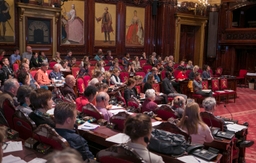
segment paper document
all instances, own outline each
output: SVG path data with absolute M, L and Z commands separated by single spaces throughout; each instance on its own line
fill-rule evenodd
M 47 160 L 40 158 L 34 158 L 34 159 L 28 162 L 29 163 L 45 163 Z
M 4 163 L 11 163 L 15 162 L 22 161 L 20 157 L 16 157 L 12 155 L 8 155 L 4 157 L 3 156 L 2 161 Z
M 106 142 L 107 141 L 119 144 L 123 143 L 127 143 L 129 140 L 130 139 L 129 136 L 123 133 L 119 133 L 117 134 L 112 136 L 108 138 L 106 138 Z
M 131 115 L 132 114 L 134 114 L 126 111 L 127 110 L 121 109 L 116 109 L 114 110 L 108 110 L 108 112 L 110 112 L 114 115 L 118 114 L 120 112 L 125 112 Z
M 23 150 L 22 143 L 21 141 L 9 141 L 5 143 L 9 144 L 8 145 L 6 149 L 2 151 L 4 152 L 2 153 L 5 153 L 17 151 L 22 151 Z
M 211 89 L 203 89 L 202 91 L 207 93 L 211 92 Z
M 79 126 L 78 125 L 78 129 L 85 130 L 93 130 L 100 126 L 100 125 L 90 123 L 86 121 L 85 123 Z
M 188 155 L 186 156 L 178 157 L 177 159 L 186 163 L 215 163 L 213 162 L 209 162 L 199 158 L 192 155 Z
M 237 132 L 247 128 L 247 127 L 242 125 L 236 124 L 228 124 L 227 126 L 227 130 Z
M 159 125 L 163 122 L 160 121 L 154 121 L 156 122 L 152 122 L 152 127 Z
M 117 107 L 117 105 L 113 105 L 110 109 L 111 110 L 119 109 L 123 109 L 124 111 L 124 108 L 123 107 L 118 105 Z

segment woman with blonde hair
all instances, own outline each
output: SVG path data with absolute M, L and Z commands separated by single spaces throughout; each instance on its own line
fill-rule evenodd
M 204 142 L 211 142 L 213 141 L 213 137 L 211 133 L 210 129 L 202 120 L 200 114 L 200 108 L 198 104 L 194 102 L 187 104 L 182 117 L 179 123 L 178 124 L 179 127 L 184 130 L 190 135 L 192 139 L 191 143 L 194 144 L 204 144 Z

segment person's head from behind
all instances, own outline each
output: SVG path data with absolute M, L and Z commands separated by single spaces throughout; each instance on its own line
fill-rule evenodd
M 94 86 L 89 86 L 85 89 L 84 94 L 84 96 L 87 98 L 89 102 L 91 102 L 95 99 L 97 91 L 97 88 Z
M 74 76 L 72 75 L 67 75 L 65 79 L 65 83 L 72 88 L 76 85 L 76 80 Z
M 198 125 L 203 124 L 203 122 L 200 115 L 200 108 L 198 104 L 196 103 L 191 103 L 186 105 L 184 112 L 179 124 L 178 124 L 182 129 L 186 129 L 188 132 L 188 134 L 197 134 L 198 130 Z
M 31 103 L 30 102 L 30 96 L 33 91 L 33 89 L 29 86 L 25 85 L 21 85 L 23 86 L 20 86 L 17 92 L 17 99 L 20 104 L 21 105 L 26 104 L 28 107 Z
M 166 71 L 165 74 L 166 78 L 171 79 L 172 77 L 172 72 L 168 71 Z
M 176 108 L 185 108 L 185 107 L 186 99 L 185 101 L 184 97 L 180 96 L 176 96 L 172 102 L 173 107 Z
M 148 75 L 147 79 L 147 83 L 153 84 L 154 82 L 154 77 L 151 73 L 150 75 Z
M 126 119 L 125 124 L 124 133 L 130 137 L 131 141 L 131 142 L 136 143 L 143 143 L 144 146 L 147 146 L 148 142 L 144 140 L 146 139 L 149 140 L 151 136 L 152 126 L 151 119 L 148 115 L 142 114 L 141 113 L 136 115 L 131 115 Z
M 105 83 L 99 83 L 99 82 L 95 84 L 95 88 L 96 87 L 98 92 L 107 92 L 108 90 L 108 85 Z
M 65 148 L 64 150 L 60 151 L 56 151 L 50 154 L 45 158 L 47 159 L 46 163 L 84 163 L 83 159 L 79 152 L 74 149 L 70 148 Z
M 16 96 L 17 94 L 18 89 L 20 85 L 19 84 L 17 80 L 18 79 L 8 79 L 4 82 L 4 86 L 3 91 L 6 92 L 10 93 L 11 95 Z
M 54 115 L 56 126 L 56 128 L 60 127 L 61 128 L 69 129 L 73 129 L 76 121 L 77 114 L 76 105 L 72 103 L 68 102 L 59 102 L 55 107 L 54 111 Z
M 37 89 L 32 92 L 31 91 L 30 100 L 31 104 L 33 108 L 33 109 L 37 110 L 38 109 L 44 109 L 46 111 L 52 108 L 53 103 L 52 99 L 52 95 L 51 91 L 41 88 L 39 89 Z
M 3 148 L 5 148 L 4 142 L 6 135 L 6 128 L 4 126 L 0 126 L 0 147 L 1 145 L 0 152 L 0 162 L 2 162 L 3 152 Z
M 127 84 L 127 86 L 133 88 L 136 84 L 136 80 L 132 78 L 129 78 Z
M 155 99 L 155 90 L 153 89 L 148 89 L 147 91 L 146 89 L 145 95 L 146 99 L 148 99 L 152 101 L 156 100 Z
M 19 83 L 20 83 L 24 85 L 30 85 L 30 76 L 26 71 L 22 70 L 18 73 L 18 74 L 17 78 Z
M 99 92 L 96 96 L 96 104 L 97 106 L 102 108 L 106 108 L 107 105 L 108 107 L 109 103 L 109 95 L 105 92 Z
M 204 99 L 202 103 L 203 107 L 205 110 L 205 111 L 210 112 L 214 112 L 216 108 L 216 102 L 215 98 L 211 97 L 208 97 Z

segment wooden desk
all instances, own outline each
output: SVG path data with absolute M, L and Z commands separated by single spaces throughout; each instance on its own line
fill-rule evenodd
M 37 151 L 27 148 L 23 146 L 23 150 L 22 151 L 18 151 L 14 152 L 4 153 L 3 156 L 13 155 L 14 156 L 19 157 L 27 162 L 28 162 L 37 157 L 39 158 L 43 158 L 46 156 L 42 154 L 37 152 Z
M 92 142 L 97 144 L 100 144 L 103 148 L 107 148 L 115 144 L 116 143 L 109 142 L 105 140 L 107 138 L 114 135 L 119 133 L 119 131 L 110 129 L 104 126 L 101 126 L 96 129 L 92 131 L 88 131 L 80 130 L 78 131 L 81 136 L 85 138 L 88 142 L 91 151 L 91 148 L 93 148 L 95 149 L 92 144 L 89 143 Z M 170 162 L 175 163 L 180 163 L 182 162 L 169 155 L 162 154 L 154 152 L 155 153 L 161 156 L 162 156 L 163 160 L 168 163 Z M 219 163 L 221 162 L 222 154 L 219 154 L 217 158 L 214 162 Z M 98 150 L 102 150 L 100 149 L 96 147 Z

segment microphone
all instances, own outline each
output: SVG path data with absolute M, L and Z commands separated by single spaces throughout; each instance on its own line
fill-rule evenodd
M 231 117 L 232 122 L 233 120 L 233 116 L 229 109 L 225 106 L 227 105 L 224 105 L 225 108 L 229 113 Z

